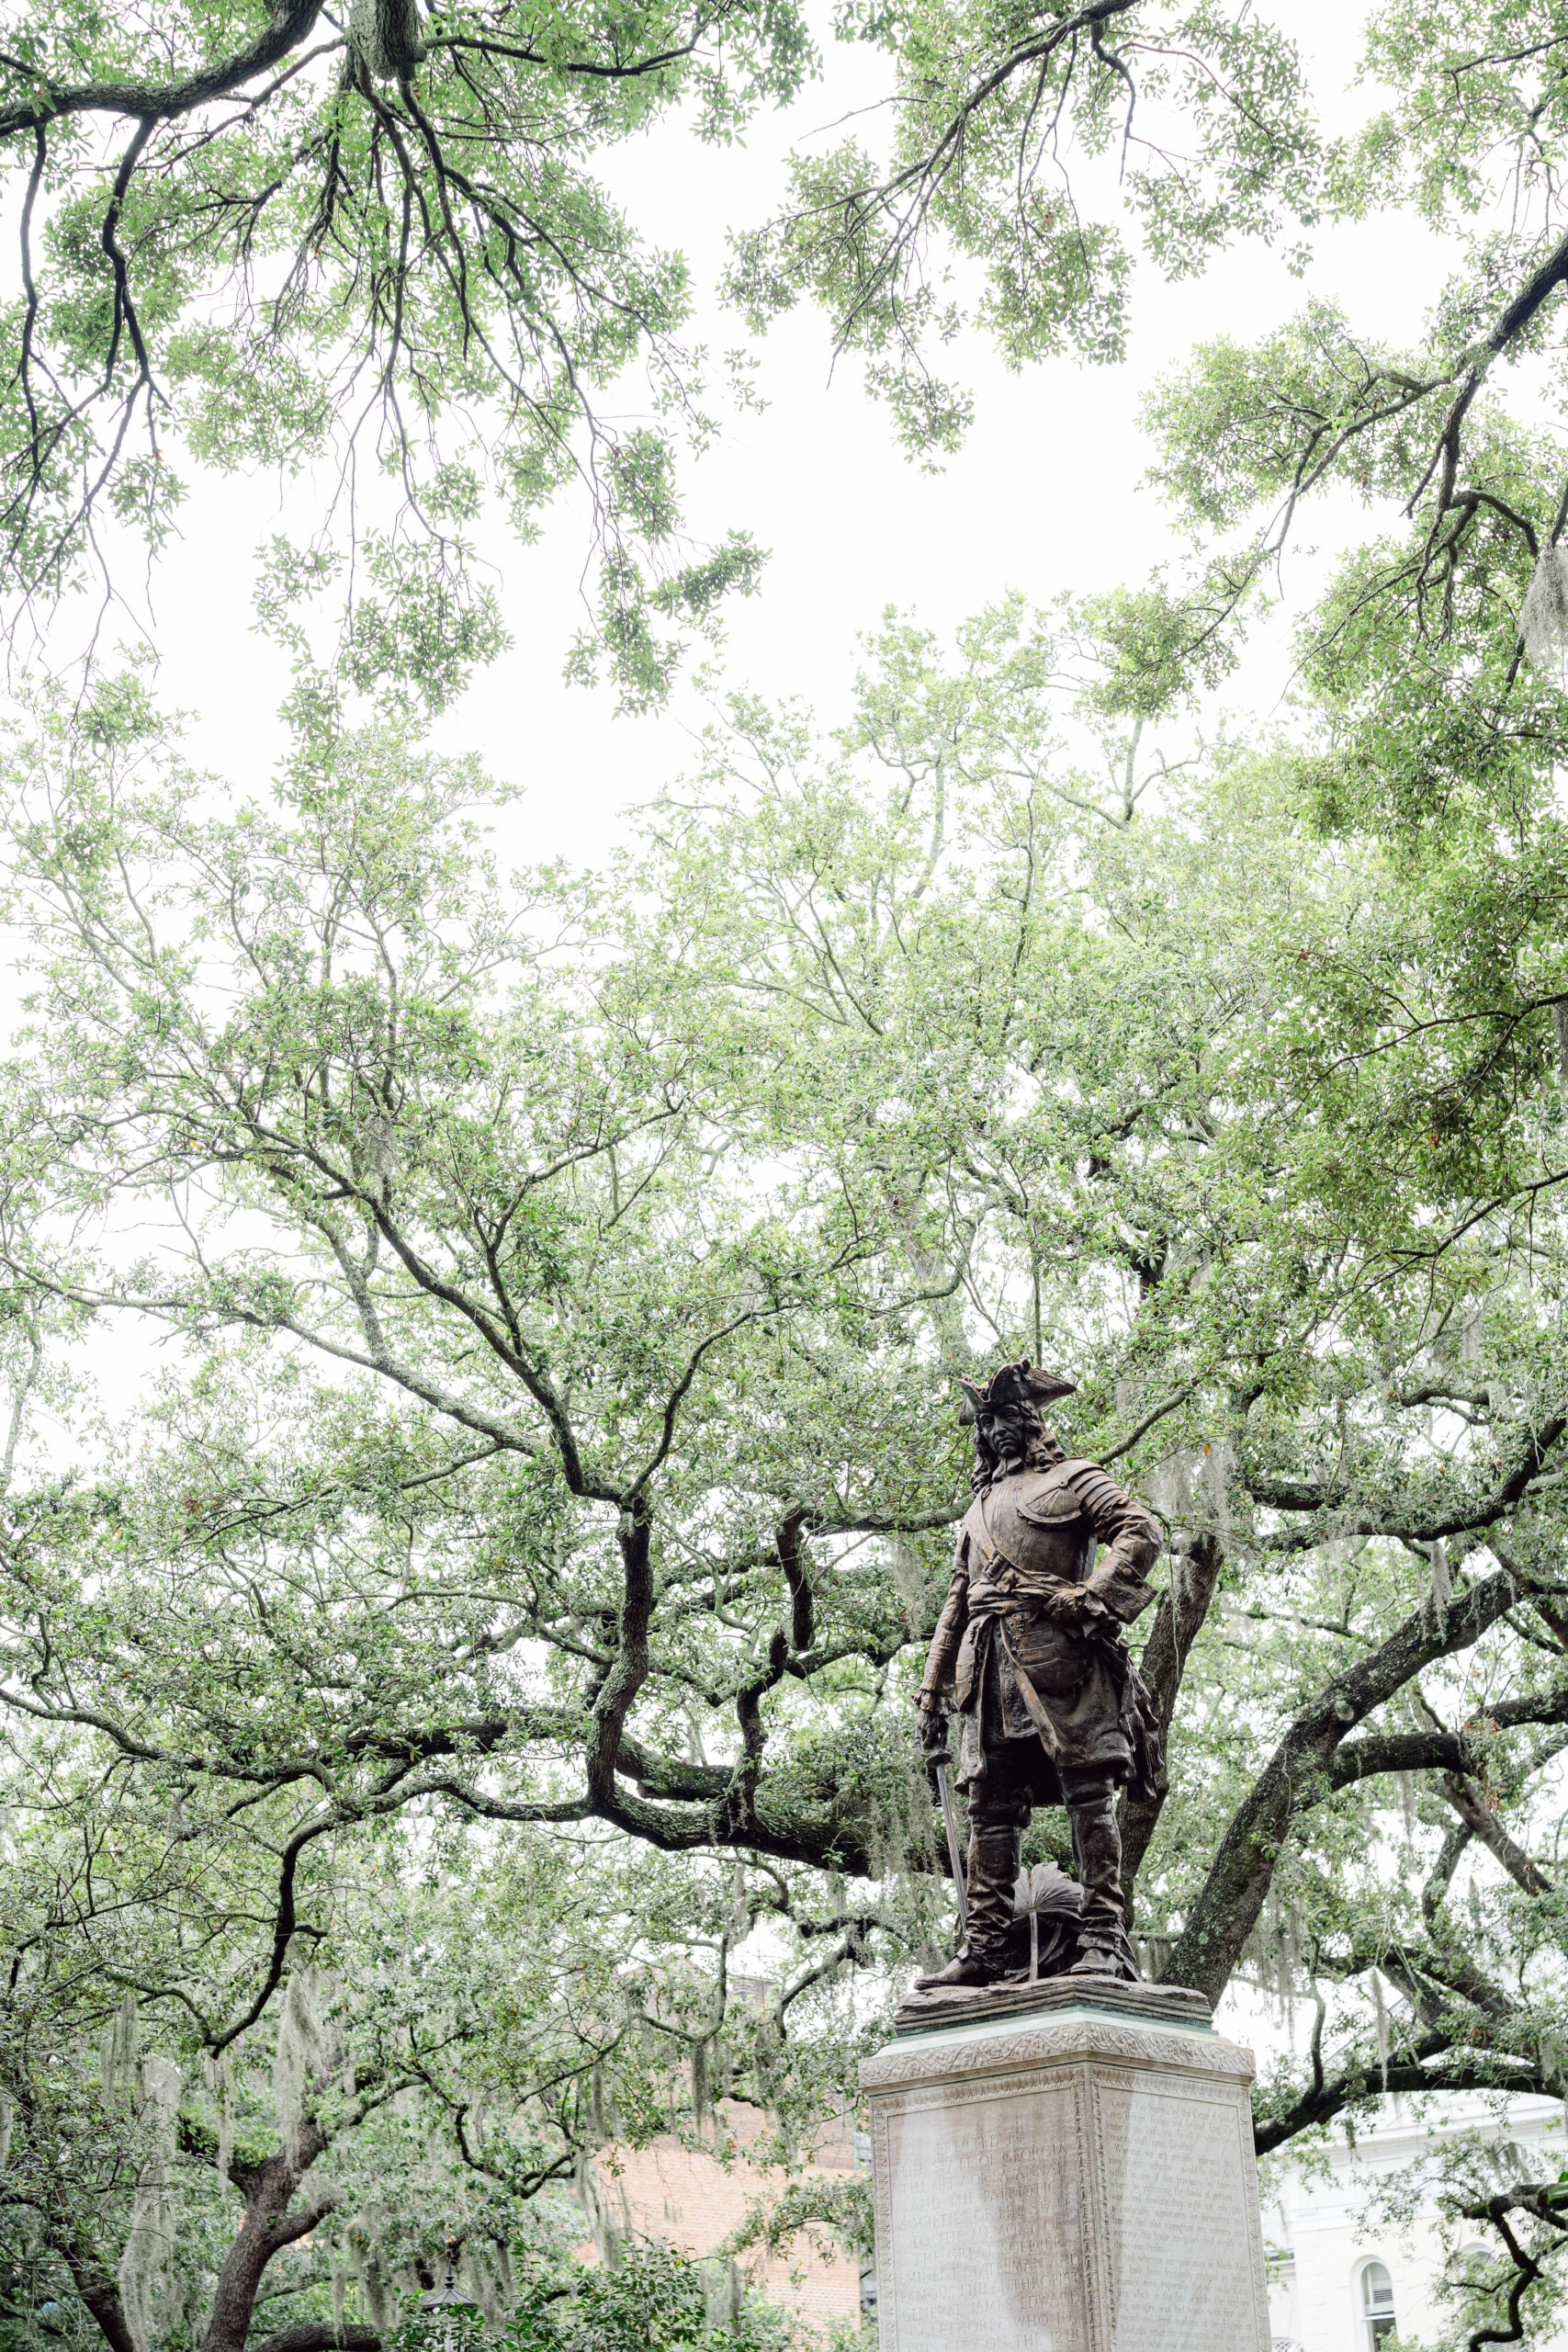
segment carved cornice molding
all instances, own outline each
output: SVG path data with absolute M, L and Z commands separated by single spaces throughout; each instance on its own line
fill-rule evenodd
M 860 2065 L 861 2087 L 874 2096 L 902 2088 L 1046 2067 L 1055 2069 L 1093 2064 L 1209 2078 L 1239 2086 L 1250 2084 L 1256 2072 L 1252 2052 L 1215 2035 L 1167 2030 L 1135 2022 L 1081 2017 L 1043 2019 L 1011 2033 L 979 2032 L 902 2039 Z

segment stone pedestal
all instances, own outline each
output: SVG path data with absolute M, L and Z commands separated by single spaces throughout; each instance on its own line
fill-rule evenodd
M 1011 2014 L 987 2017 L 978 2001 L 962 2021 L 907 2028 L 860 2072 L 871 2106 L 881 2352 L 1269 2352 L 1268 2306 L 1247 2090 L 1254 2070 L 1251 2053 L 1214 2034 L 1197 1996 L 1162 1996 L 1158 1987 L 1106 1987 L 1107 1999 L 1059 1982 Z

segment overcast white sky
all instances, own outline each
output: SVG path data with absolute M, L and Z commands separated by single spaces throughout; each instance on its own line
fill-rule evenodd
M 783 322 L 760 348 L 766 414 L 729 414 L 722 442 L 685 472 L 688 528 L 700 539 L 743 526 L 771 553 L 761 594 L 734 606 L 725 656 L 726 677 L 771 694 L 801 693 L 835 718 L 855 662 L 854 639 L 893 602 L 942 631 L 1013 586 L 1036 598 L 1132 580 L 1177 551 L 1143 478 L 1148 458 L 1136 421 L 1142 393 L 1207 334 L 1250 334 L 1297 309 L 1308 289 L 1341 297 L 1370 333 L 1413 334 L 1445 269 L 1439 246 L 1417 224 L 1385 220 L 1321 234 L 1307 287 L 1256 245 L 1222 258 L 1204 279 L 1170 289 L 1140 272 L 1130 364 L 1111 372 L 1060 361 L 1010 378 L 976 340 L 956 356 L 976 394 L 975 426 L 964 453 L 938 478 L 919 473 L 895 448 L 886 413 L 865 396 L 853 362 L 832 371 L 825 321 L 807 311 Z M 561 662 L 579 625 L 585 518 L 563 509 L 532 550 L 495 540 L 513 648 L 441 723 L 445 744 L 479 750 L 493 772 L 527 788 L 524 810 L 505 829 L 519 854 L 592 859 L 617 830 L 621 811 L 680 772 L 700 708 L 686 685 L 659 719 L 616 719 L 612 692 L 567 688 Z M 164 699 L 199 712 L 198 756 L 242 785 L 264 782 L 279 740 L 269 719 L 287 678 L 273 651 L 251 632 L 251 550 L 309 491 L 261 483 L 201 486 L 186 511 L 184 540 L 158 567 L 154 618 Z M 728 228 L 764 218 L 781 187 L 786 149 L 874 96 L 886 68 L 878 56 L 839 51 L 789 116 L 759 121 L 746 148 L 706 152 L 669 126 L 613 157 L 608 175 L 648 235 L 688 253 L 704 306 L 692 335 L 721 352 L 743 340 L 739 322 L 713 300 Z M 1369 95 L 1350 91 L 1361 10 L 1335 4 L 1282 12 L 1312 58 L 1325 120 L 1336 125 L 1366 109 Z M 1226 691 L 1231 706 L 1267 716 L 1286 678 L 1279 630 Z M 1287 572 L 1286 591 L 1305 600 L 1317 568 L 1304 556 Z

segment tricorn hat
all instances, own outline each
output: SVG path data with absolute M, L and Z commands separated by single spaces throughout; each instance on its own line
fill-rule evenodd
M 1027 1358 L 998 1367 L 984 1385 L 965 1375 L 961 1375 L 960 1424 L 964 1427 L 974 1427 L 981 1411 L 1038 1410 L 1052 1400 L 1075 1392 L 1077 1384 L 1032 1365 Z

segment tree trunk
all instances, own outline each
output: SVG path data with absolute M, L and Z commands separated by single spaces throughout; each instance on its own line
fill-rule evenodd
M 1190 1649 L 1207 1616 L 1225 1556 L 1223 1546 L 1212 1533 L 1198 1535 L 1159 1601 L 1139 1663 L 1139 1673 L 1151 1695 L 1163 1742 L 1168 1741 Z M 1133 1921 L 1134 1881 L 1159 1820 L 1165 1800 L 1162 1794 L 1144 1800 L 1124 1799 L 1122 1806 L 1122 1882 L 1128 1922 Z
M 301 2177 L 327 2145 L 327 2137 L 310 2119 L 302 2121 L 295 2160 L 281 2153 L 256 2166 L 234 2167 L 232 2177 L 246 2196 L 243 2222 L 219 2274 L 209 2323 L 203 2342 L 203 2352 L 244 2352 L 257 2293 L 267 2264 L 277 2252 L 305 2236 L 332 2209 L 333 2199 L 290 2212 L 289 2207 Z
M 136 2352 L 116 2279 L 96 2257 L 85 2253 L 73 2237 L 55 2241 L 81 2300 L 97 2325 L 111 2352 Z

